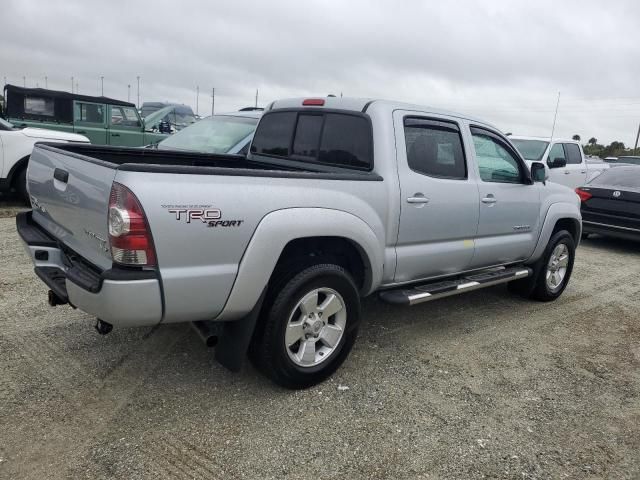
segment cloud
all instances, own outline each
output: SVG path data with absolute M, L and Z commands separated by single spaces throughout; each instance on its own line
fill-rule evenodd
M 125 99 L 130 83 L 132 101 L 136 101 L 136 75 L 142 77 L 141 100 L 171 100 L 196 106 L 195 86 L 200 86 L 200 113 L 210 112 L 211 88 L 216 86 L 216 111 L 231 110 L 254 103 L 255 90 L 259 88 L 261 105 L 278 97 L 334 94 L 395 99 L 432 105 L 479 116 L 508 132 L 549 135 L 558 91 L 562 91 L 556 132 L 562 136 L 595 136 L 601 141 L 622 140 L 627 144 L 633 143 L 640 116 L 640 93 L 637 89 L 640 67 L 638 59 L 640 4 L 634 1 L 604 2 L 596 1 L 458 1 L 454 2 L 412 1 L 208 1 L 100 2 L 92 0 L 69 0 L 62 2 L 11 0 L 3 6 L 2 48 L 0 52 L 0 74 L 14 83 L 44 86 L 45 74 L 50 88 L 70 89 L 72 75 L 83 94 L 99 94 L 99 76 L 104 75 L 105 95 Z

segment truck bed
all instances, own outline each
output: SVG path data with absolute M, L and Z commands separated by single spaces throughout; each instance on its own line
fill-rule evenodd
M 177 173 L 244 176 L 253 176 L 330 179 L 339 180 L 382 180 L 376 173 L 320 166 L 276 159 L 257 160 L 234 154 L 214 154 L 173 150 L 160 150 L 149 148 L 135 148 L 93 145 L 89 144 L 69 144 L 39 143 L 38 147 L 47 150 L 62 152 L 68 157 L 73 157 L 106 167 L 126 171 L 165 173 Z

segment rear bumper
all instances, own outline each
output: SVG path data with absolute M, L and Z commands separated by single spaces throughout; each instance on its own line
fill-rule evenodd
M 620 238 L 640 241 L 640 229 L 619 226 L 583 220 L 583 233 L 593 233 Z
M 18 214 L 16 221 L 18 232 L 35 267 L 36 274 L 61 300 L 111 324 L 121 326 L 145 326 L 156 325 L 161 321 L 163 312 L 161 288 L 157 272 L 117 268 L 101 271 L 89 265 L 80 258 L 72 257 L 63 251 L 56 240 L 48 235 L 40 226 L 33 222 L 30 211 Z

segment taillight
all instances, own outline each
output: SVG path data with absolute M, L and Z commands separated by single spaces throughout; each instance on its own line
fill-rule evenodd
M 310 98 L 312 99 L 307 99 L 303 100 L 302 105 L 305 106 L 324 106 L 325 102 L 325 100 L 321 98 Z
M 575 189 L 576 194 L 580 197 L 581 202 L 585 202 L 591 198 L 592 198 L 592 194 L 587 191 L 583 190 L 579 188 Z
M 112 257 L 115 262 L 125 265 L 138 266 L 152 266 L 156 264 L 154 248 L 150 230 L 143 211 L 138 200 L 130 190 L 121 184 L 114 182 L 112 185 L 109 202 L 108 225 L 108 231 Z

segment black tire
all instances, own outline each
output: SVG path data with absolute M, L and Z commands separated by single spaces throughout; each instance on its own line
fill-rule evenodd
M 341 266 L 329 263 L 308 266 L 296 274 L 291 274 L 285 282 L 277 282 L 279 288 L 272 289 L 265 300 L 265 308 L 260 320 L 262 324 L 257 328 L 249 354 L 250 359 L 256 368 L 276 383 L 286 388 L 295 389 L 308 388 L 321 382 L 328 377 L 344 362 L 355 342 L 360 321 L 360 300 L 358 290 L 350 274 Z M 285 334 L 289 319 L 301 299 L 310 292 L 319 288 L 328 288 L 338 293 L 343 301 L 346 312 L 346 321 L 341 338 L 327 357 L 315 366 L 300 366 L 291 359 L 285 341 Z
M 29 195 L 27 189 L 27 181 L 26 176 L 27 172 L 27 168 L 25 165 L 17 174 L 14 183 L 14 187 L 20 199 L 27 204 L 30 205 L 30 200 Z
M 532 276 L 524 279 L 511 282 L 508 285 L 508 290 L 523 297 L 541 301 L 552 301 L 557 299 L 564 291 L 570 279 L 572 273 L 575 257 L 575 241 L 572 235 L 566 230 L 561 230 L 552 235 L 543 254 L 539 260 L 532 266 L 533 272 Z M 564 243 L 567 247 L 569 256 L 567 268 L 565 275 L 560 285 L 554 289 L 550 289 L 547 283 L 546 275 L 549 261 L 554 250 L 560 243 Z

